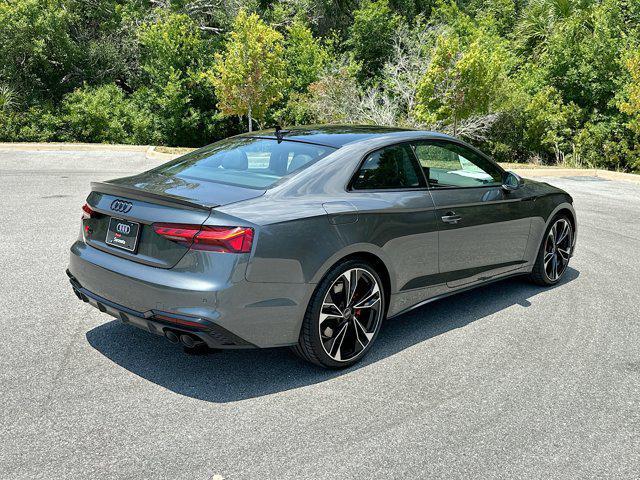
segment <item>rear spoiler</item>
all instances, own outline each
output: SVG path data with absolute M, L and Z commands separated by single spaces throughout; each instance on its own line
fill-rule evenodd
M 151 200 L 155 203 L 170 206 L 174 206 L 179 205 L 183 207 L 191 209 L 208 211 L 219 205 L 207 205 L 186 200 L 180 197 L 164 194 L 159 194 L 132 187 L 118 185 L 106 182 L 90 182 L 91 190 L 100 193 L 118 196 L 122 196 L 143 201 L 147 200 Z

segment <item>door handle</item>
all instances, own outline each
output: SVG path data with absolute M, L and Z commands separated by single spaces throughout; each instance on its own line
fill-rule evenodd
M 449 212 L 448 212 L 443 216 L 441 218 L 443 222 L 451 224 L 456 224 L 463 218 L 459 215 L 455 214 L 455 212 L 451 211 Z

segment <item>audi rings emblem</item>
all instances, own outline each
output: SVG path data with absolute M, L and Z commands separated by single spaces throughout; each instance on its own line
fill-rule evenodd
M 132 203 L 119 199 L 117 199 L 112 202 L 110 206 L 111 210 L 122 213 L 127 213 L 131 210 L 133 206 Z
M 122 233 L 120 234 L 128 235 L 131 231 L 131 227 L 128 225 L 120 223 L 118 223 L 116 227 L 117 232 Z

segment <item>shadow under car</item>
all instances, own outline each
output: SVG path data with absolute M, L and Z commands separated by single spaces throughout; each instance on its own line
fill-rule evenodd
M 528 299 L 539 293 L 559 287 L 579 277 L 579 271 L 569 267 L 562 281 L 553 287 L 544 289 L 517 278 L 504 280 L 436 301 L 389 320 L 383 325 L 374 348 L 361 362 L 345 370 L 325 370 L 302 361 L 282 348 L 216 351 L 208 355 L 198 356 L 184 354 L 166 340 L 115 320 L 106 323 L 87 332 L 86 337 L 90 345 L 115 363 L 137 375 L 179 394 L 211 402 L 224 403 L 258 397 L 322 382 L 348 373 L 393 355 L 416 344 L 471 323 L 515 304 L 527 307 L 531 304 Z

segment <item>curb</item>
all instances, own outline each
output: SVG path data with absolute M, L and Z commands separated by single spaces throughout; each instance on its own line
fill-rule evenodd
M 617 180 L 630 182 L 640 184 L 640 175 L 628 173 L 603 170 L 601 169 L 580 169 L 558 168 L 526 168 L 522 169 L 513 169 L 513 172 L 523 177 L 533 178 L 540 177 L 571 177 L 575 176 L 586 177 L 597 177 L 609 180 Z
M 115 144 L 68 143 L 61 142 L 41 143 L 22 143 L 0 142 L 0 150 L 9 151 L 95 151 L 99 152 L 110 151 L 119 151 L 145 153 L 146 159 L 170 160 L 180 155 L 156 151 L 157 146 L 141 145 Z
M 113 144 L 72 143 L 55 142 L 47 143 L 24 143 L 0 142 L 0 150 L 31 151 L 62 151 L 66 150 L 85 151 L 124 151 L 145 152 L 156 147 L 141 145 Z
M 151 159 L 157 160 L 168 161 L 178 157 L 183 154 L 175 154 L 163 152 L 156 151 L 156 146 L 149 146 L 146 151 L 146 158 Z

